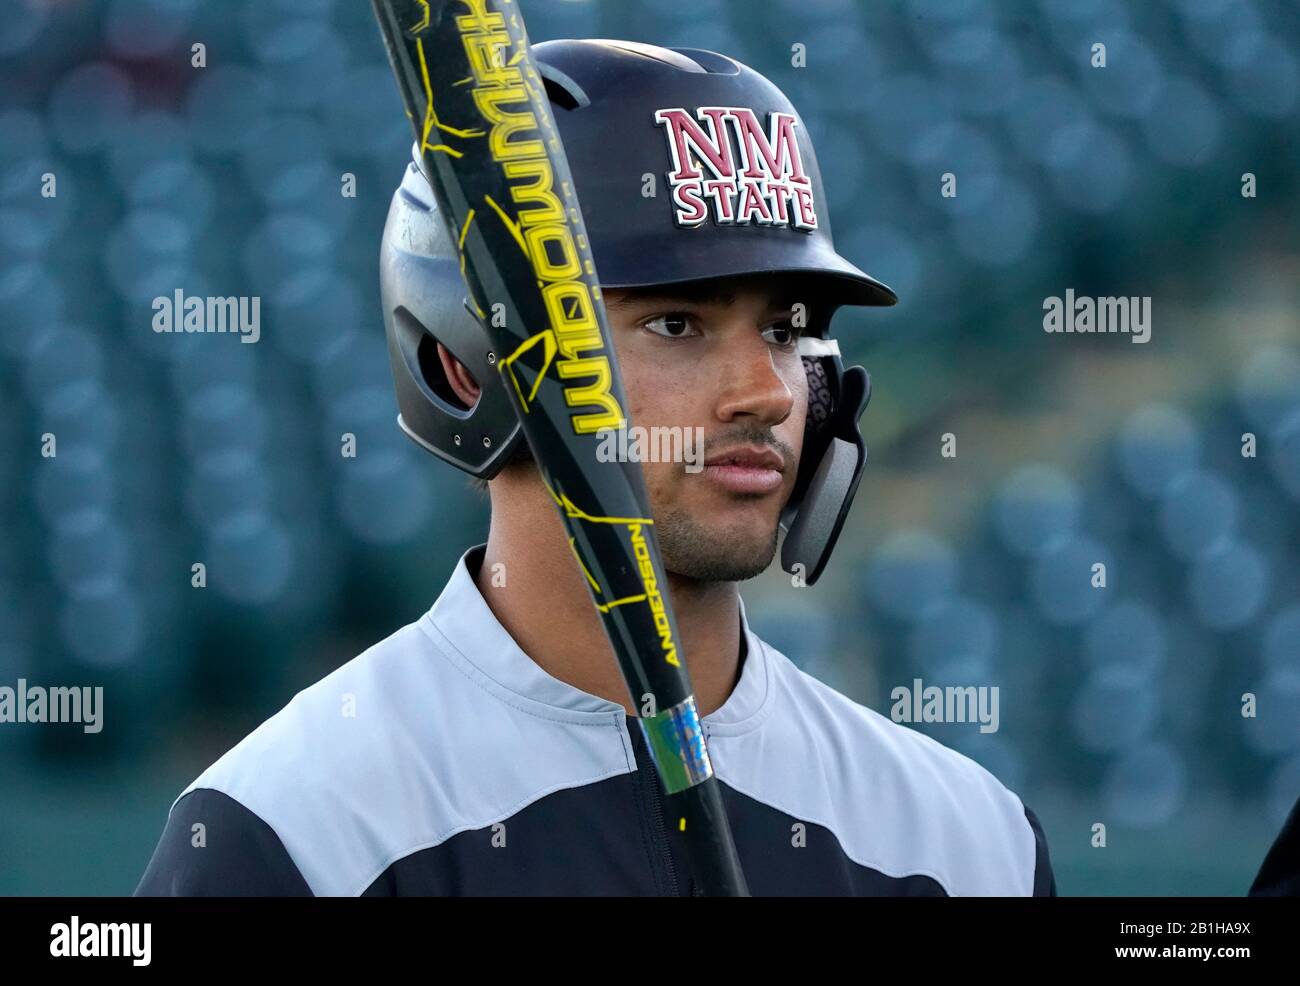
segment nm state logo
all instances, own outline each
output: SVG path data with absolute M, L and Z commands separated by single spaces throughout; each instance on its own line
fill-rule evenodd
M 699 107 L 693 115 L 685 108 L 667 108 L 656 111 L 654 120 L 664 127 L 673 166 L 668 176 L 676 222 L 680 226 L 697 227 L 711 215 L 717 224 L 784 226 L 805 231 L 818 228 L 811 180 L 805 171 L 795 133 L 796 120 L 793 114 L 769 111 L 767 126 L 762 125 L 753 110 L 746 107 Z

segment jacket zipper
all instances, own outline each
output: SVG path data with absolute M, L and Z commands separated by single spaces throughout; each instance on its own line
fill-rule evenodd
M 643 775 L 643 784 L 648 787 L 655 832 L 658 838 L 659 850 L 667 871 L 672 895 L 680 896 L 675 866 L 668 843 L 668 833 L 664 813 L 661 783 L 639 723 L 629 720 L 629 728 L 637 730 L 639 734 L 639 741 L 635 747 L 638 764 L 638 773 Z

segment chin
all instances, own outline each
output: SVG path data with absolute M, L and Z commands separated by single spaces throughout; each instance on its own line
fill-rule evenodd
M 778 539 L 777 519 L 759 526 L 751 522 L 741 526 L 734 523 L 712 525 L 683 514 L 669 512 L 656 521 L 656 534 L 666 570 L 680 577 L 709 582 L 736 582 L 756 577 L 770 566 L 775 556 Z

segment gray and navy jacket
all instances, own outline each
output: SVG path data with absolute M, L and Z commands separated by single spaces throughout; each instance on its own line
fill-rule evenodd
M 431 610 L 299 694 L 198 777 L 172 805 L 165 830 L 136 892 L 140 895 L 687 895 L 695 893 L 679 834 L 664 823 L 661 787 L 639 727 L 621 706 L 553 678 L 523 652 L 494 616 L 474 582 L 485 545 L 467 550 Z M 737 686 L 722 706 L 701 720 L 744 872 L 753 895 L 1056 895 L 1042 827 L 1018 797 L 974 761 L 843 696 L 801 670 L 750 630 L 741 602 L 743 661 Z

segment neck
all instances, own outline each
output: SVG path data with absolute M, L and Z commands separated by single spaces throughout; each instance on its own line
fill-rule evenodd
M 628 690 L 555 506 L 535 475 L 530 482 L 502 475 L 492 483 L 492 518 L 487 546 L 476 583 L 490 609 L 521 649 L 550 675 L 583 691 L 622 705 L 630 716 L 641 715 Z M 668 573 L 667 595 L 677 619 L 680 648 L 687 660 L 699 714 L 704 717 L 721 706 L 734 689 L 740 670 L 739 592 L 735 582 L 701 582 Z

